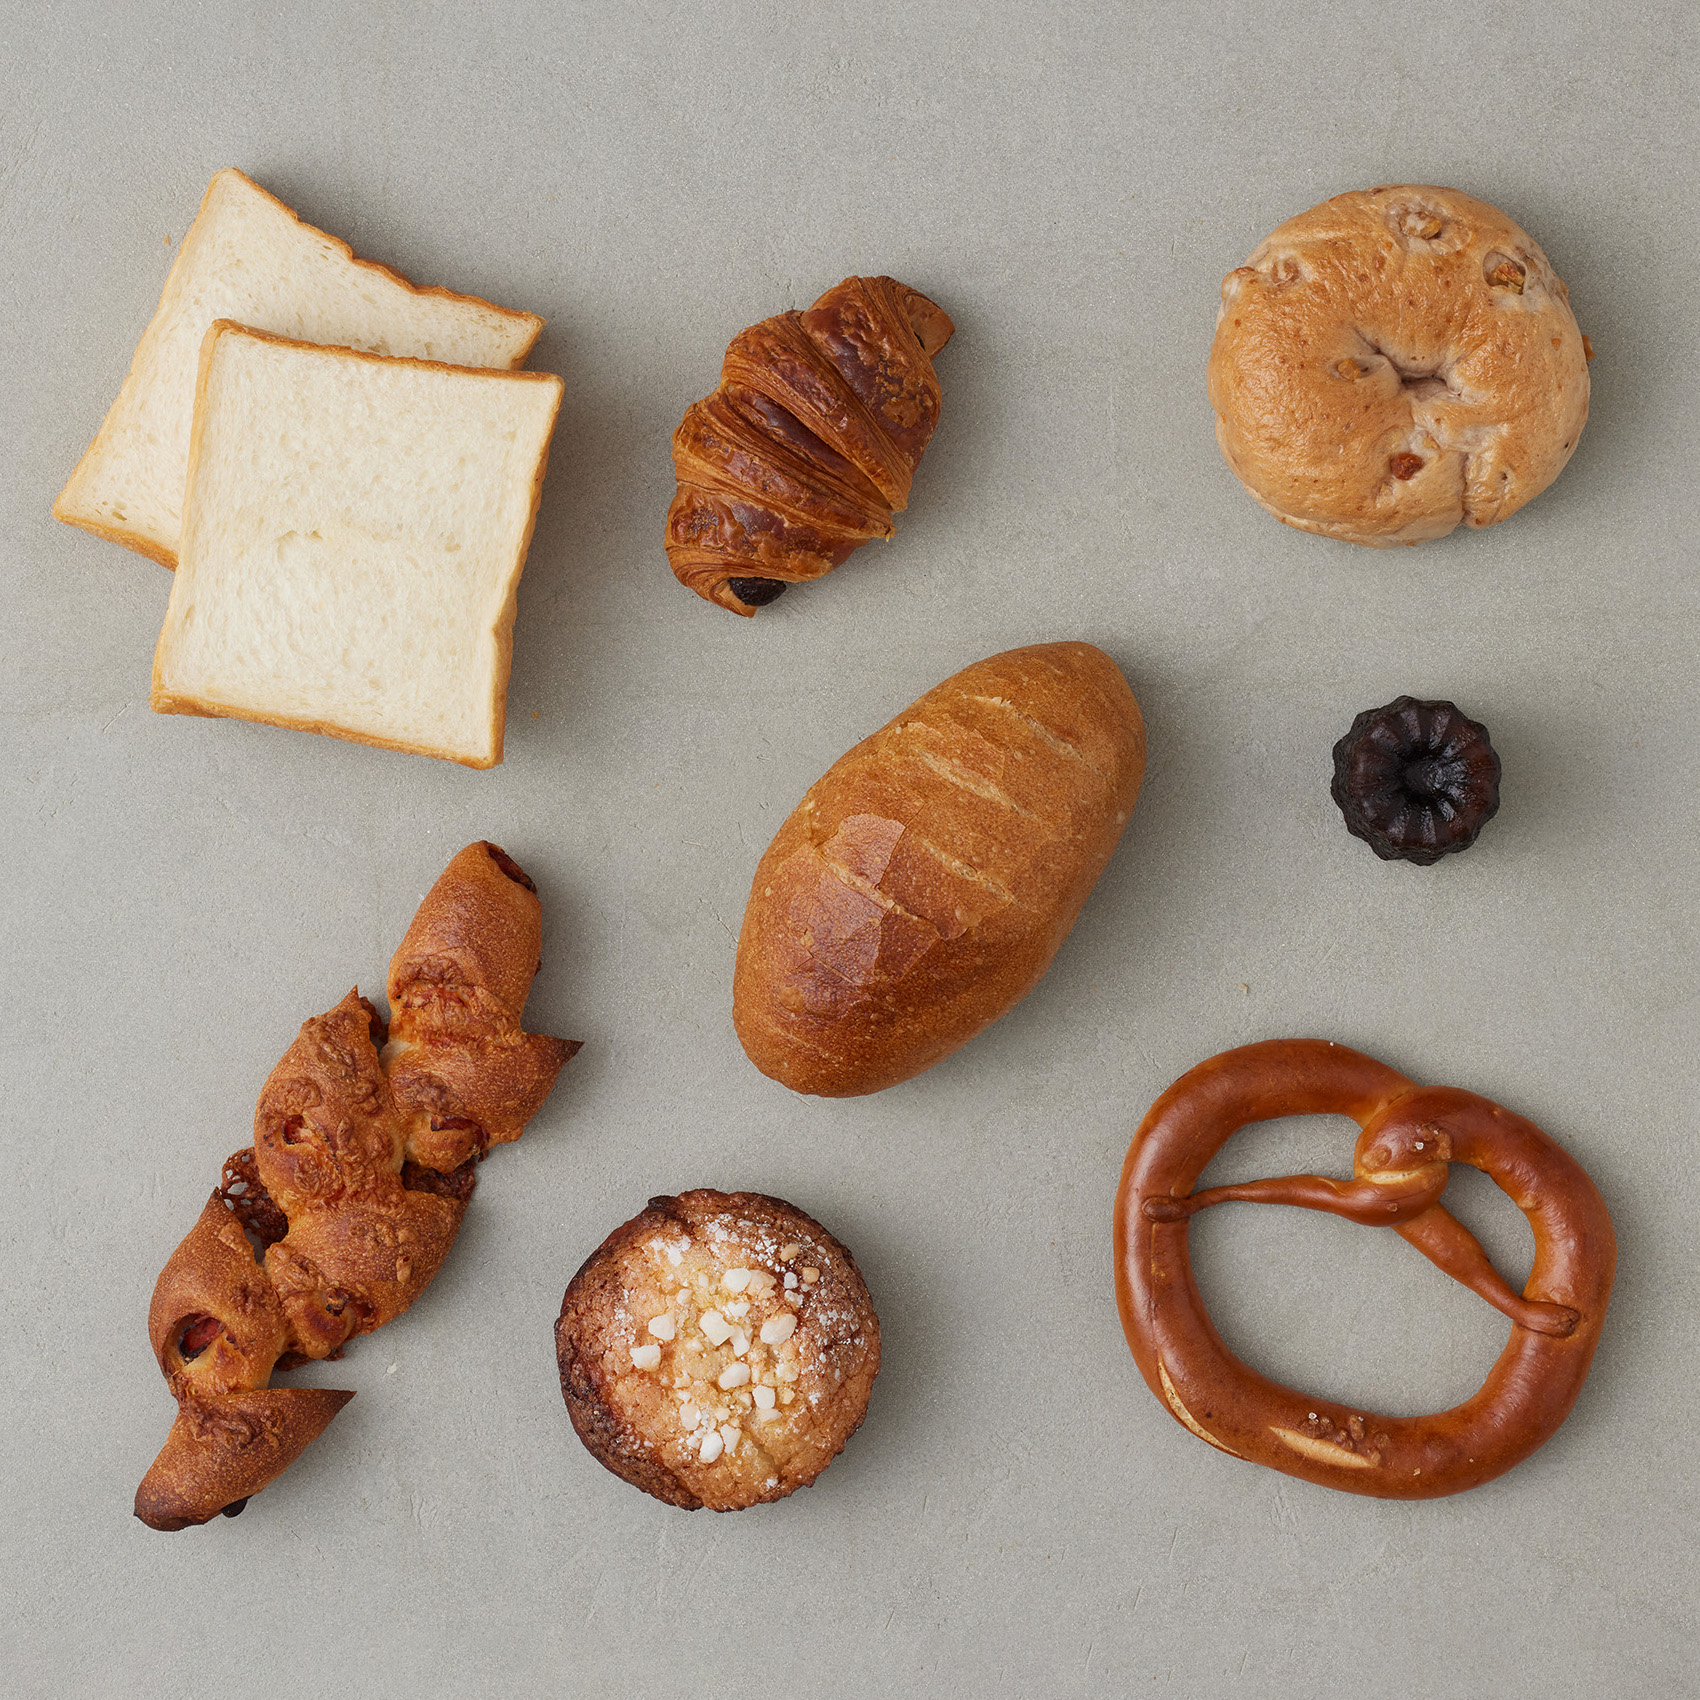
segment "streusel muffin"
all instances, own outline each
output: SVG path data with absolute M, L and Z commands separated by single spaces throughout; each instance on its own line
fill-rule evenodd
M 815 1480 L 861 1423 L 880 1361 L 879 1325 L 867 1288 L 849 1252 L 812 1218 L 781 1200 L 758 1194 L 695 1190 L 676 1197 L 659 1197 L 607 1239 L 571 1280 L 555 1330 L 562 1391 L 573 1426 L 590 1452 L 611 1471 L 667 1503 L 689 1509 L 733 1510 L 782 1498 Z

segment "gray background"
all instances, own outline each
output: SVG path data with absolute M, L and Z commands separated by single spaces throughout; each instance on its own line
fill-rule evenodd
M 1692 1254 L 1695 989 L 1697 364 L 1692 295 L 1700 38 L 1691 4 L 881 5 L 49 6 L 0 0 L 0 564 L 4 570 L 4 1061 L 3 1686 L 25 1695 L 355 1694 L 1672 1695 L 1693 1691 L 1697 1279 Z M 150 715 L 145 700 L 167 574 L 49 518 L 50 503 L 110 401 L 208 177 L 229 163 L 374 259 L 549 317 L 533 363 L 568 383 L 517 625 L 506 765 L 487 774 L 269 728 Z M 1357 1045 L 1422 1079 L 1478 1089 L 1535 1118 L 1588 1166 L 1614 1210 L 1623 1252 L 1611 1323 L 1573 1419 L 1529 1464 L 1468 1496 L 1408 1507 L 1331 1493 L 1214 1454 L 1167 1417 L 1137 1377 L 1112 1306 L 1108 1218 L 1122 1152 L 1146 1105 L 1179 1072 L 1231 1044 L 1303 1032 Z M 301 1378 L 361 1393 L 318 1445 L 239 1519 L 167 1538 L 131 1520 L 130 1498 L 172 1415 L 143 1331 L 151 1282 L 250 1124 L 256 1090 L 304 1017 L 381 976 L 417 900 L 455 848 L 481 835 L 505 844 L 539 882 L 548 933 L 530 1024 L 586 1042 L 522 1144 L 491 1160 L 449 1266 L 411 1315 Z M 1150 725 L 1147 788 L 1120 851 L 1047 979 L 1006 1021 L 923 1078 L 862 1102 L 795 1098 L 747 1065 L 728 1022 L 733 942 L 755 857 L 804 788 L 846 747 L 960 665 L 1007 646 L 1070 636 L 1103 644 L 1129 674 Z M 1596 350 L 1593 421 L 1559 484 L 1506 526 L 1384 556 L 1283 530 L 1245 497 L 1216 452 L 1202 378 L 1220 279 L 1278 221 L 1346 187 L 1445 182 L 1502 205 L 1547 247 Z M 723 1518 L 664 1509 L 596 1467 L 568 1429 L 549 1334 L 565 1280 L 650 1193 L 704 1184 L 778 1192 L 824 1219 L 857 1253 L 882 1313 L 886 1361 L 865 1428 L 815 1488 L 779 1505 Z M 677 588 L 661 553 L 670 432 L 738 329 L 857 272 L 887 271 L 935 295 L 959 327 L 939 362 L 945 414 L 894 542 L 744 623 Z M 1410 1414 L 1464 1398 L 1496 1355 L 1506 1324 L 1399 1241 L 1304 1212 L 1239 1208 L 1195 1230 L 1200 1277 L 1228 1340 L 1270 1374 L 1368 1408 Z M 1474 851 L 1434 870 L 1382 865 L 1344 831 L 1327 794 L 1329 748 L 1357 710 L 1404 692 L 1450 696 L 1490 726 L 1505 763 L 1504 807 Z M 1215 1174 L 1346 1167 L 1352 1129 L 1323 1120 L 1248 1131 Z M 1463 1171 L 1448 1196 L 1520 1283 L 1533 1242 L 1510 1203 Z

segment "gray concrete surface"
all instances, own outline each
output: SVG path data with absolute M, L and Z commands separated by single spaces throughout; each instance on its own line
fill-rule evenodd
M 5 941 L 0 1687 L 18 1696 L 673 1695 L 1679 1696 L 1696 1682 L 1695 871 L 1700 378 L 1693 303 L 1700 34 L 1688 3 L 1067 5 L 0 4 L 0 780 Z M 311 219 L 406 272 L 548 315 L 535 361 L 568 389 L 520 607 L 506 765 L 486 774 L 267 728 L 150 715 L 145 701 L 166 573 L 50 519 L 49 505 L 113 395 L 207 178 L 237 163 Z M 1152 1401 L 1121 1339 L 1110 1290 L 1109 1209 L 1124 1146 L 1151 1098 L 1194 1061 L 1241 1041 L 1301 1032 L 1334 1038 L 1530 1114 L 1591 1169 L 1619 1224 L 1620 1286 L 1593 1376 L 1570 1422 L 1533 1461 L 1474 1494 L 1409 1507 L 1334 1494 L 1211 1453 Z M 481 835 L 505 844 L 538 879 L 548 919 L 534 1025 L 586 1041 L 542 1116 L 489 1164 L 451 1263 L 412 1314 L 304 1378 L 360 1392 L 322 1441 L 239 1519 L 167 1538 L 131 1520 L 130 1497 L 172 1414 L 143 1332 L 148 1292 L 301 1019 L 381 975 L 416 901 L 454 848 Z M 804 788 L 839 752 L 952 670 L 1000 647 L 1061 636 L 1095 640 L 1121 661 L 1149 717 L 1150 776 L 1126 840 L 1049 977 L 1006 1021 L 921 1080 L 858 1103 L 794 1098 L 746 1064 L 728 1022 L 733 941 L 755 857 Z M 1340 189 L 1397 180 L 1447 182 L 1506 207 L 1548 248 L 1596 350 L 1593 422 L 1560 483 L 1507 526 L 1384 557 L 1282 530 L 1244 495 L 1217 455 L 1202 380 L 1220 280 L 1277 221 Z M 818 1215 L 857 1252 L 883 1315 L 887 1359 L 866 1426 L 815 1489 L 729 1518 L 667 1510 L 602 1472 L 571 1435 L 556 1388 L 549 1328 L 571 1271 L 648 1194 L 703 1184 L 778 1192 Z M 952 312 L 943 421 L 894 542 L 745 624 L 679 590 L 660 551 L 671 430 L 737 330 L 856 271 L 891 271 Z M 1240 1208 L 1199 1225 L 1200 1276 L 1229 1342 L 1270 1374 L 1384 1411 L 1436 1410 L 1473 1389 L 1505 1325 L 1400 1242 L 1302 1212 Z M 1329 747 L 1357 710 L 1403 692 L 1451 696 L 1490 726 L 1505 762 L 1504 809 L 1469 855 L 1429 871 L 1382 865 L 1344 832 L 1327 794 Z M 1351 1129 L 1323 1121 L 1248 1131 L 1216 1172 L 1345 1165 Z M 1519 1280 L 1532 1242 L 1510 1204 L 1466 1175 L 1456 1205 Z

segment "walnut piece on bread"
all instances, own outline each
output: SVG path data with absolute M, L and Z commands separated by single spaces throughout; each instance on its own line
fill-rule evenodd
M 851 1254 L 816 1221 L 790 1204 L 766 1195 L 699 1190 L 651 1199 L 644 1211 L 615 1231 L 578 1271 L 566 1291 L 555 1333 L 563 1394 L 574 1429 L 594 1457 L 613 1473 L 667 1504 L 689 1509 L 734 1510 L 783 1498 L 816 1480 L 861 1423 L 880 1362 L 879 1324 L 866 1286 Z

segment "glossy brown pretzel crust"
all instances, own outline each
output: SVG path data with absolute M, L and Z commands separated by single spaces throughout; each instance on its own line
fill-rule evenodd
M 1209 1059 L 1184 1075 L 1153 1105 L 1129 1149 L 1116 1202 L 1114 1238 L 1117 1296 L 1124 1330 L 1146 1382 L 1179 1422 L 1220 1451 L 1326 1486 L 1372 1496 L 1409 1499 L 1443 1496 L 1485 1483 L 1527 1458 L 1560 1427 L 1582 1389 L 1603 1323 L 1615 1270 L 1616 1243 L 1605 1203 L 1583 1169 L 1532 1123 L 1479 1096 L 1451 1088 L 1421 1087 L 1365 1055 L 1322 1041 L 1302 1039 L 1253 1044 Z M 1197 1210 L 1228 1200 L 1298 1204 L 1389 1227 L 1514 1320 L 1510 1340 L 1478 1393 L 1451 1411 L 1410 1419 L 1379 1416 L 1282 1387 L 1237 1360 L 1219 1337 L 1203 1305 L 1188 1258 L 1187 1221 Z M 1251 1122 L 1315 1112 L 1345 1114 L 1360 1124 L 1352 1182 L 1298 1176 L 1191 1192 L 1213 1155 L 1235 1131 Z M 1537 1243 L 1533 1270 L 1521 1297 L 1496 1274 L 1479 1244 L 1438 1202 L 1452 1160 L 1485 1171 L 1528 1216 Z
M 788 311 L 741 331 L 727 349 L 718 389 L 688 409 L 672 440 L 679 487 L 667 517 L 666 549 L 677 578 L 704 598 L 747 617 L 790 584 L 823 577 L 868 539 L 890 537 L 893 513 L 904 509 L 914 474 L 938 420 L 941 391 L 931 361 L 954 332 L 950 317 L 921 293 L 884 276 L 847 278 L 803 312 Z
M 368 1002 L 352 990 L 331 1012 L 310 1019 L 264 1085 L 255 1114 L 255 1145 L 226 1161 L 224 1180 L 158 1278 L 149 1313 L 149 1339 L 180 1410 L 163 1449 L 137 1490 L 134 1514 L 154 1529 L 175 1530 L 236 1511 L 295 1460 L 352 1396 L 347 1390 L 268 1387 L 273 1370 L 340 1354 L 347 1340 L 400 1316 L 428 1285 L 456 1237 L 472 1188 L 475 1164 L 490 1144 L 516 1140 L 578 1045 L 522 1031 L 522 1008 L 539 963 L 541 908 L 531 881 L 499 848 L 480 841 L 459 852 L 425 898 L 390 966 L 388 1035 Z

